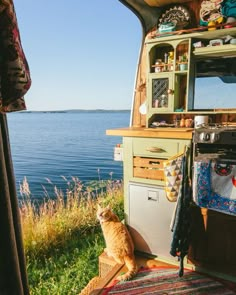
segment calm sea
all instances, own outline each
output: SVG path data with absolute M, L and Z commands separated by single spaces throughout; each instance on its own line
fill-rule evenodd
M 69 180 L 73 177 L 77 177 L 84 183 L 95 180 L 119 179 L 123 179 L 123 166 L 122 162 L 117 162 L 113 160 L 113 149 L 116 144 L 122 142 L 122 138 L 115 136 L 108 136 L 104 133 L 109 129 L 128 126 L 129 122 L 130 112 L 126 111 L 118 111 L 114 112 L 104 111 L 81 111 L 79 112 L 28 112 L 12 113 L 8 114 L 8 124 L 10 136 L 11 148 L 17 188 L 19 191 L 19 185 L 25 176 L 27 178 L 33 197 L 38 198 L 46 196 L 44 190 L 48 192 L 52 191 L 55 185 L 60 189 L 64 190 L 67 186 L 65 178 Z

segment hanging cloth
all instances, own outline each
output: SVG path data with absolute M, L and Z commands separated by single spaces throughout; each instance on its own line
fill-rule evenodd
M 193 193 L 193 199 L 196 204 L 201 207 L 206 208 L 226 214 L 232 215 L 236 216 L 236 166 L 234 163 L 218 161 L 206 160 L 199 162 L 194 162 Z
M 15 12 L 14 7 L 12 0 L 1 0 L 0 5 L 0 112 L 8 112 L 24 110 L 26 109 L 24 98 L 25 93 L 27 92 L 31 85 L 31 81 L 29 69 L 28 64 L 26 59 L 22 48 L 18 26 Z
M 25 295 L 29 294 L 26 269 L 25 259 L 23 246 L 21 226 L 17 195 L 15 184 L 15 180 L 13 168 L 9 143 L 8 126 L 7 128 L 6 114 L 0 114 L 0 238 L 0 295 Z
M 177 201 L 176 208 L 174 216 L 174 220 L 172 222 L 171 229 L 173 233 L 172 238 L 170 253 L 173 256 L 178 258 L 180 262 L 179 274 L 180 278 L 184 273 L 184 258 L 188 253 L 190 243 L 191 219 L 191 214 L 190 209 L 191 211 L 192 197 L 192 191 L 190 183 L 190 173 L 189 169 L 190 163 L 190 148 L 187 147 L 184 155 L 182 161 L 182 180 Z
M 25 108 L 24 96 L 31 84 L 31 82 L 28 65 L 22 49 L 16 18 L 15 12 L 12 0 L 1 0 L 0 3 L 0 295 L 29 295 L 29 291 L 24 251 L 19 208 L 12 160 L 9 139 L 7 120 L 5 112 L 24 110 Z

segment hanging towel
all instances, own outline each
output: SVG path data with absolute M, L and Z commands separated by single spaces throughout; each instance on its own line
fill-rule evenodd
M 164 187 L 167 199 L 171 202 L 176 202 L 179 192 L 180 185 L 182 180 L 182 161 L 184 153 L 183 152 L 181 153 L 176 155 L 163 162 L 164 172 L 164 180 L 165 184 Z

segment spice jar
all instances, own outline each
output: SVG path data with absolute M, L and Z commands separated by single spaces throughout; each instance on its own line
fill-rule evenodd
M 160 103 L 160 107 L 167 107 L 168 103 L 167 98 L 168 97 L 164 94 L 161 95 Z
M 159 100 L 157 98 L 154 102 L 154 107 L 157 108 L 159 107 Z
M 185 119 L 185 127 L 188 128 L 192 127 L 193 123 L 193 121 L 190 117 L 189 119 Z
M 168 53 L 165 53 L 164 56 L 164 62 L 165 66 L 164 67 L 164 71 L 168 71 Z
M 185 127 L 185 119 L 183 117 L 180 121 L 180 127 Z
M 157 73 L 162 72 L 162 60 L 161 59 L 157 59 L 155 63 L 155 72 Z
M 169 51 L 168 58 L 168 67 L 169 71 L 173 71 L 173 67 L 174 53 L 172 50 L 170 53 Z

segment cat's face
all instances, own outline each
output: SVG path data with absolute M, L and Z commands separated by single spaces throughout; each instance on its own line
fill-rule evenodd
M 110 206 L 108 206 L 104 208 L 102 208 L 99 204 L 98 206 L 97 213 L 97 217 L 100 222 L 101 223 L 107 221 L 111 218 L 112 214 L 112 212 L 110 208 L 108 207 Z

